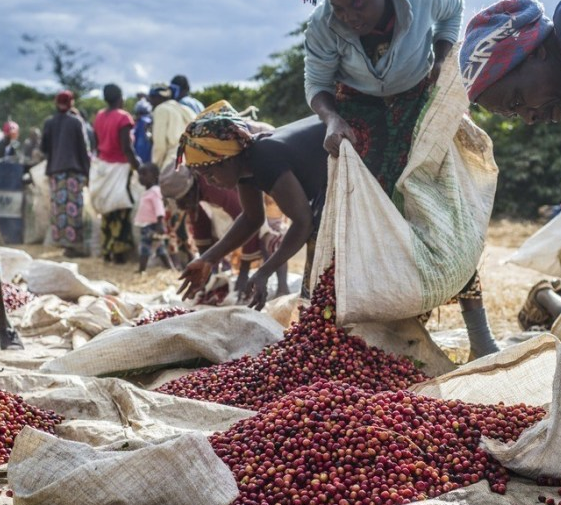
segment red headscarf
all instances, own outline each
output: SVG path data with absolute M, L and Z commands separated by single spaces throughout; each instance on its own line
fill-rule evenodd
M 74 96 L 72 92 L 68 90 L 65 90 L 58 93 L 55 98 L 55 103 L 58 110 L 62 112 L 67 112 L 72 107 L 72 103 L 74 99 Z

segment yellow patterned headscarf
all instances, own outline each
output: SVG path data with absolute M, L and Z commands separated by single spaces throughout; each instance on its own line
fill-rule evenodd
M 185 156 L 185 164 L 190 167 L 204 166 L 220 162 L 239 154 L 247 147 L 253 143 L 253 137 L 244 119 L 240 117 L 237 111 L 225 100 L 221 100 L 203 110 L 187 127 L 180 140 L 177 164 L 181 163 L 183 156 Z

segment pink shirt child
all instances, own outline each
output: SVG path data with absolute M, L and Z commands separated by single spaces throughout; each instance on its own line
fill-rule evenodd
M 158 217 L 165 217 L 165 210 L 160 187 L 158 185 L 154 185 L 145 191 L 140 198 L 139 204 L 135 218 L 135 225 L 141 227 L 147 226 L 158 222 Z

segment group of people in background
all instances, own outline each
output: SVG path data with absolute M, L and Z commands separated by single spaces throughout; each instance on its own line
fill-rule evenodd
M 105 261 L 123 265 L 130 259 L 136 236 L 138 244 L 138 272 L 145 272 L 151 255 L 156 255 L 167 269 L 181 269 L 197 255 L 201 255 L 223 236 L 227 228 L 242 212 L 237 190 L 214 187 L 194 172 L 177 184 L 174 177 L 178 146 L 185 129 L 205 107 L 200 101 L 191 96 L 188 79 L 182 75 L 176 75 L 170 82 L 151 85 L 147 94 L 139 93 L 131 115 L 125 108 L 122 90 L 115 83 L 103 86 L 103 97 L 107 105 L 96 114 L 91 125 L 76 108 L 73 93 L 65 89 L 55 95 L 55 113 L 45 121 L 42 134 L 38 128 L 33 128 L 33 149 L 29 149 L 31 165 L 45 159 L 50 189 L 50 232 L 53 245 L 63 248 L 64 257 L 74 258 L 88 256 L 84 234 L 84 188 L 89 187 L 94 208 L 101 214 L 101 253 Z M 245 287 L 252 262 L 271 256 L 271 245 L 279 242 L 269 238 L 282 236 L 283 224 L 265 233 L 256 234 L 241 250 L 236 288 L 241 292 Z M 1 143 L 3 159 L 22 163 L 22 147 L 18 142 L 19 128 L 15 122 L 9 120 L 4 126 L 5 135 Z M 94 199 L 95 184 L 109 185 L 112 194 L 124 194 L 119 202 L 107 206 Z M 278 294 L 288 294 L 287 265 L 279 268 Z M 213 270 L 231 269 L 231 261 L 224 256 Z M 102 178 L 120 171 L 128 175 L 118 180 Z M 144 192 L 134 195 L 133 181 L 136 177 Z M 254 128 L 274 129 L 264 123 L 252 122 Z M 160 180 L 164 181 L 164 196 L 160 187 Z
M 46 156 L 52 194 L 51 208 L 53 237 L 69 256 L 80 254 L 82 191 L 94 166 L 98 173 L 109 173 L 127 167 L 129 176 L 117 191 L 128 191 L 133 171 L 138 171 L 140 183 L 145 187 L 135 218 L 131 215 L 134 201 L 102 213 L 103 256 L 106 261 L 124 263 L 133 245 L 133 223 L 141 228 L 139 271 L 145 270 L 150 255 L 155 252 L 166 266 L 182 268 L 180 292 L 191 298 L 232 251 L 243 246 L 244 253 L 238 288 L 249 294 L 249 305 L 261 310 L 267 298 L 267 280 L 275 272 L 279 279 L 279 295 L 286 291 L 286 263 L 305 243 L 309 247 L 302 294 L 309 295 L 309 273 L 326 187 L 328 154 L 337 157 L 342 140 L 347 138 L 390 198 L 407 161 L 416 125 L 445 59 L 460 36 L 464 0 L 359 0 L 324 0 L 311 15 L 305 34 L 305 94 L 313 116 L 275 129 L 262 128 L 243 117 L 225 100 L 206 108 L 189 94 L 189 84 L 185 76 L 176 76 L 167 84 L 156 84 L 134 105 L 134 117 L 124 110 L 121 88 L 109 83 L 102 91 L 108 107 L 98 112 L 92 125 L 97 146 L 93 165 L 84 120 L 73 112 L 73 96 L 65 90 L 56 96 L 57 113 L 45 123 L 40 149 Z M 543 9 L 535 0 L 502 0 L 470 21 L 459 62 L 469 99 L 501 114 L 522 116 L 529 123 L 544 120 L 560 121 L 561 44 L 553 22 L 544 16 Z M 458 295 L 474 358 L 499 350 L 488 324 L 478 275 L 475 271 L 473 277 Z M 291 221 L 287 230 L 268 229 L 263 195 L 267 195 Z M 230 216 L 230 226 L 220 234 L 209 221 L 208 209 Z M 16 148 L 17 137 L 13 125 L 6 123 L 4 153 Z M 542 308 L 555 304 L 548 285 L 535 292 Z M 253 250 L 265 260 L 250 278 L 248 272 Z M 180 252 L 186 253 L 189 261 L 182 265 L 178 259 Z M 197 257 L 192 257 L 192 234 L 197 247 Z M 73 138 L 73 151 L 67 148 Z

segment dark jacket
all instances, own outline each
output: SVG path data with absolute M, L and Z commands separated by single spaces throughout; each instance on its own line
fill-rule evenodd
M 70 112 L 56 112 L 54 116 L 46 120 L 43 130 L 43 135 L 41 141 L 41 149 L 47 158 L 47 163 L 46 174 L 51 175 L 73 171 L 88 176 L 90 165 L 90 157 L 88 151 L 85 135 L 85 129 L 81 120 Z

